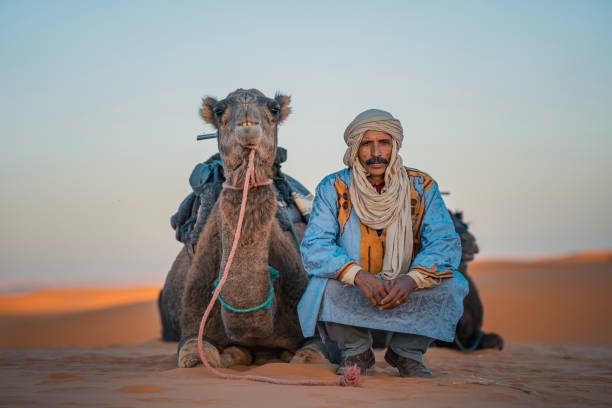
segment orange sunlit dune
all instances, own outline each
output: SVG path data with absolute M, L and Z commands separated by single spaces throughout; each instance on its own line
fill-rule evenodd
M 121 305 L 149 301 L 157 298 L 160 288 L 152 287 L 139 287 L 135 288 L 87 288 L 42 290 L 23 294 L 7 295 L 0 297 L 0 315 L 45 314 L 52 314 L 72 312 L 106 308 Z

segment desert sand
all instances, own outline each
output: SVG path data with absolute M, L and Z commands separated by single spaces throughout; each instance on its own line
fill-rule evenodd
M 218 379 L 203 367 L 176 369 L 176 344 L 159 341 L 160 326 L 156 308 L 157 288 L 91 289 L 52 290 L 0 297 L 0 407 L 26 406 L 133 407 L 169 406 L 270 407 L 279 406 L 312 407 L 379 406 L 383 407 L 430 406 L 434 407 L 467 406 L 612 406 L 612 256 L 608 251 L 561 258 L 545 258 L 528 262 L 485 260 L 473 262 L 469 270 L 479 289 L 485 306 L 485 330 L 500 333 L 507 343 L 503 351 L 478 351 L 470 354 L 432 347 L 425 356 L 426 365 L 434 372 L 435 379 L 401 379 L 383 360 L 384 351 L 378 349 L 374 375 L 365 377 L 362 387 L 288 386 Z M 263 365 L 241 366 L 221 370 L 228 373 L 265 375 L 286 378 L 334 379 L 334 365 L 293 365 L 271 360 Z

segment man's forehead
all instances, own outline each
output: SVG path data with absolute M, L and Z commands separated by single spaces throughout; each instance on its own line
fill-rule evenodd
M 380 131 L 376 130 L 368 130 L 363 134 L 362 141 L 367 140 L 375 140 L 392 139 L 392 136 L 385 132 Z

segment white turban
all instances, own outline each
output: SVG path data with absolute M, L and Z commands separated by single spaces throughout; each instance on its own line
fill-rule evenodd
M 376 109 L 369 109 L 359 114 L 355 118 L 347 127 L 344 133 L 344 139 L 348 147 L 345 153 L 343 161 L 350 168 L 357 153 L 363 134 L 368 130 L 375 130 L 384 132 L 390 135 L 397 144 L 397 150 L 402 147 L 403 135 L 403 130 L 400 121 L 396 119 L 389 113 L 385 111 Z
M 344 134 L 344 139 L 348 146 L 347 150 L 344 156 L 344 163 L 350 167 L 351 181 L 349 189 L 352 203 L 361 221 L 367 226 L 377 230 L 387 228 L 385 253 L 381 274 L 384 278 L 389 280 L 407 272 L 411 262 L 413 242 L 412 224 L 410 202 L 410 183 L 401 158 L 398 153 L 403 141 L 403 130 L 400 122 L 389 113 L 385 111 L 374 109 L 370 109 L 359 114 L 348 126 Z M 381 131 L 389 134 L 393 138 L 392 153 L 384 175 L 385 185 L 380 195 L 367 179 L 369 175 L 359 160 L 358 152 L 364 133 L 369 130 Z

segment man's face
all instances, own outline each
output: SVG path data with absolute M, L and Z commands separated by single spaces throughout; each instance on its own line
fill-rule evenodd
M 384 174 L 388 165 L 392 153 L 393 141 L 391 136 L 384 132 L 372 130 L 368 130 L 364 134 L 359 147 L 358 154 L 358 158 L 368 173 L 376 179 L 381 178 Z M 379 160 L 384 159 L 382 163 Z

